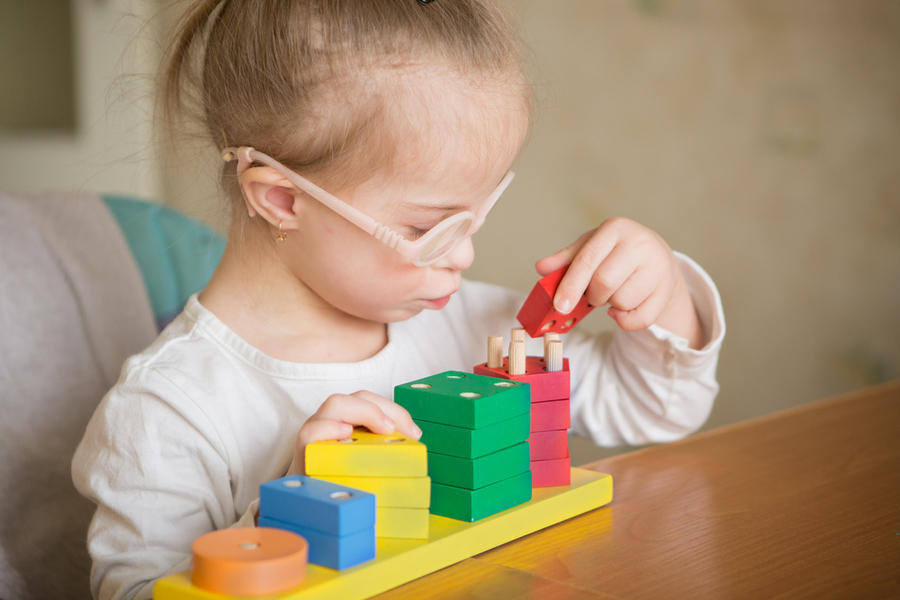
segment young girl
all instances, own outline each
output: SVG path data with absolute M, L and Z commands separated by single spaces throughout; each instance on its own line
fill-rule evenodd
M 227 250 L 210 282 L 148 350 L 128 360 L 119 381 L 98 407 L 72 463 L 76 487 L 98 505 L 89 535 L 96 598 L 149 598 L 156 578 L 189 568 L 191 541 L 212 529 L 254 526 L 260 483 L 304 470 L 304 446 L 315 440 L 347 438 L 356 424 L 383 434 L 396 430 L 418 439 L 421 433 L 405 411 L 390 400 L 395 385 L 450 369 L 466 370 L 483 361 L 487 334 L 509 331 L 524 295 L 460 279 L 474 258 L 471 238 L 510 179 L 509 171 L 528 133 L 531 99 L 518 55 L 516 36 L 491 0 L 195 0 L 168 60 L 164 86 L 170 110 L 185 104 L 184 86 L 194 81 L 207 132 L 223 156 L 223 188 L 234 209 Z M 541 276 L 571 263 L 554 303 L 564 313 L 586 292 L 592 305 L 605 305 L 620 329 L 612 343 L 575 332 L 566 341 L 573 376 L 572 429 L 602 445 L 667 441 L 689 434 L 705 421 L 717 391 L 715 369 L 724 326 L 717 292 L 707 275 L 688 258 L 674 254 L 659 236 L 629 219 L 611 219 L 536 265 Z

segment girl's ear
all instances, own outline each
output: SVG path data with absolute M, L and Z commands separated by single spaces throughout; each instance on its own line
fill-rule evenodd
M 243 172 L 239 179 L 244 199 L 251 217 L 258 214 L 275 227 L 280 227 L 285 230 L 297 229 L 301 208 L 301 198 L 305 193 L 301 190 L 297 189 L 291 182 L 273 168 L 266 166 L 248 168 Z

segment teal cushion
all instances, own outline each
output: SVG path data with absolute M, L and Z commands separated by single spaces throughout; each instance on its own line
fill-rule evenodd
M 119 225 L 141 271 L 156 320 L 160 330 L 179 314 L 190 296 L 204 288 L 220 260 L 225 248 L 225 239 L 208 226 L 173 209 L 160 204 L 128 197 L 108 195 L 102 198 Z

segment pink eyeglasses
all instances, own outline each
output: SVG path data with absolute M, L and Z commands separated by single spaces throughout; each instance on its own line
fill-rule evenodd
M 466 210 L 445 218 L 417 240 L 411 241 L 310 182 L 267 155 L 248 147 L 224 148 L 222 156 L 225 161 L 239 160 L 236 172 L 239 177 L 253 162 L 260 162 L 273 168 L 306 193 L 364 231 L 409 259 L 417 266 L 428 266 L 446 256 L 472 232 L 482 224 L 486 216 L 514 177 L 514 172 L 508 172 L 477 214 Z

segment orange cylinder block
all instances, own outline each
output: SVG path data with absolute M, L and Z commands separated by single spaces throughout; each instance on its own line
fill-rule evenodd
M 308 545 L 304 538 L 291 532 L 268 528 L 236 528 L 213 531 L 197 538 L 192 545 L 193 561 L 191 580 L 194 586 L 208 591 L 231 596 L 257 596 L 275 594 L 295 588 L 304 581 L 306 573 Z

